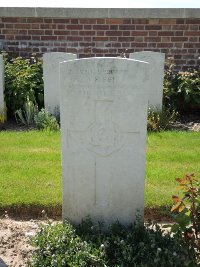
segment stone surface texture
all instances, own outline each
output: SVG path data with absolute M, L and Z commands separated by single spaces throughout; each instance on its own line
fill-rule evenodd
M 53 7 L 55 8 L 49 7 L 1 7 L 0 12 L 0 16 L 5 17 L 17 17 L 15 16 L 24 17 L 34 17 L 38 18 L 42 17 L 49 18 L 55 17 L 60 18 L 199 18 L 200 14 L 200 8 L 59 8 Z
M 164 69 L 165 55 L 164 53 L 148 51 L 144 51 L 140 52 L 131 53 L 128 58 L 144 61 L 149 63 L 150 65 L 150 74 L 149 83 L 148 94 L 149 106 L 155 107 L 159 109 L 162 109 L 163 86 L 164 73 Z
M 44 85 L 44 96 L 45 108 L 52 114 L 58 115 L 56 114 L 59 113 L 60 100 L 59 85 L 59 63 L 63 61 L 66 61 L 76 59 L 76 54 L 57 52 L 52 52 L 50 53 L 45 53 L 43 56 L 43 65 Z
M 108 224 L 117 220 L 124 224 L 132 223 L 138 210 L 143 216 L 144 202 L 144 184 L 147 110 L 148 105 L 147 92 L 149 83 L 150 65 L 144 62 L 120 58 L 91 58 L 60 63 L 61 109 L 62 155 L 63 195 L 63 219 L 67 219 L 73 223 L 79 223 L 88 215 L 95 221 L 103 221 Z

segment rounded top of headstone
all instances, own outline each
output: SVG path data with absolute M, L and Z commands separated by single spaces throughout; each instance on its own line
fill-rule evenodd
M 106 62 L 104 61 L 109 62 L 126 62 L 124 61 L 129 62 L 131 62 L 149 64 L 148 62 L 140 60 L 130 58 L 116 57 L 88 57 L 90 58 L 73 59 L 61 62 L 61 64 L 66 64 L 66 63 L 68 64 L 72 62 L 73 63 L 78 64 L 78 62 L 86 63 L 87 62 Z
M 55 59 L 59 58 L 68 60 L 71 59 L 76 59 L 77 57 L 77 55 L 76 54 L 61 52 L 46 52 L 48 53 L 44 53 L 43 56 L 44 59 Z
M 165 58 L 165 53 L 158 52 L 152 51 L 139 51 L 141 52 L 137 52 L 131 53 L 129 54 L 129 58 L 134 59 L 134 57 L 141 56 L 142 60 L 144 57 L 144 59 L 146 58 L 150 59 L 148 58 L 160 58 L 160 60 L 164 60 Z

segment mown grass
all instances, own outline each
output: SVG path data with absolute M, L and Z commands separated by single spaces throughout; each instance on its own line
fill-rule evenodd
M 53 133 L 38 131 L 30 131 L 26 132 L 0 132 L 0 165 L 1 169 L 0 174 L 0 205 L 27 204 L 32 204 L 51 205 L 61 203 L 61 167 L 60 144 L 60 135 L 58 131 Z
M 188 173 L 194 172 L 199 178 L 200 172 L 200 133 L 194 132 L 172 132 L 168 132 L 154 133 L 148 135 L 147 144 L 146 167 L 146 176 L 145 199 L 145 205 L 150 207 L 167 206 L 172 205 L 171 196 L 178 193 L 177 186 L 175 179 L 177 177 L 181 177 Z
M 12 205 L 20 206 L 29 205 L 49 206 L 62 205 L 61 189 L 62 185 L 61 176 L 60 136 L 59 132 L 50 133 L 38 131 L 16 132 L 0 132 L 0 208 Z M 146 207 L 157 208 L 171 205 L 171 195 L 177 193 L 175 179 L 176 177 L 181 176 L 189 172 L 194 172 L 198 177 L 200 173 L 200 133 L 188 132 L 162 132 L 160 133 L 149 133 L 147 140 L 146 173 L 145 202 Z

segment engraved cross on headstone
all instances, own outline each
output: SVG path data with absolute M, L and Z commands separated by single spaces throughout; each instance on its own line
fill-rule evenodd
M 117 124 L 113 121 L 112 116 L 112 112 L 113 100 L 95 100 L 95 111 L 94 109 L 95 116 L 95 120 L 86 130 L 82 131 L 77 130 L 73 130 L 67 129 L 70 134 L 71 138 L 75 138 L 77 142 L 85 146 L 88 150 L 93 152 L 99 155 L 104 157 L 110 155 L 115 152 L 121 149 L 126 142 L 124 140 L 124 135 L 128 135 L 131 137 L 132 134 L 138 134 L 138 131 L 130 132 L 123 132 Z

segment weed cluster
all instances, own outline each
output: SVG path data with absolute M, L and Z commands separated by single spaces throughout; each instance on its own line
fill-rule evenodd
M 147 128 L 149 131 L 153 131 L 170 130 L 172 127 L 172 125 L 176 120 L 178 116 L 178 112 L 177 112 L 170 107 L 165 107 L 163 104 L 162 110 L 154 108 L 155 107 L 149 107 L 148 111 L 147 124 Z

